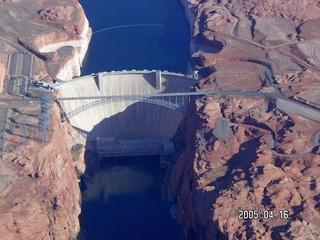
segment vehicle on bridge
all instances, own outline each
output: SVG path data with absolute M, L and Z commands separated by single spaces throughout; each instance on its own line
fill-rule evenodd
M 49 83 L 44 82 L 40 81 L 33 81 L 32 84 L 36 87 L 44 88 L 48 89 L 52 89 L 52 88 Z

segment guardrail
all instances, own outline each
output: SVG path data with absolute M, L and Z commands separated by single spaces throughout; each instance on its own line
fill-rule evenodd
M 176 96 L 175 101 L 176 102 L 171 102 L 170 100 L 159 97 L 154 96 L 156 97 L 151 98 L 141 97 L 120 97 L 108 99 L 103 99 L 86 104 L 80 107 L 73 110 L 66 114 L 66 118 L 70 119 L 71 118 L 83 112 L 96 107 L 110 103 L 116 102 L 127 101 L 132 101 L 143 102 L 157 105 L 174 110 L 184 111 L 183 107 L 185 103 L 185 97 L 183 96 Z M 181 100 L 182 101 L 178 101 L 177 97 L 178 98 L 184 98 L 179 100 Z

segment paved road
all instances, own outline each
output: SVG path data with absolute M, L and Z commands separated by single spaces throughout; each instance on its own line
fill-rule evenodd
M 260 48 L 265 50 L 272 49 L 276 49 L 285 46 L 295 45 L 302 44 L 306 44 L 306 43 L 310 44 L 313 49 L 312 45 L 317 43 L 317 41 L 308 40 L 300 41 L 293 41 L 284 43 L 277 45 L 269 46 L 263 45 L 253 41 L 253 40 L 237 36 L 234 34 L 234 30 L 237 25 L 239 21 L 240 20 L 236 17 L 238 20 L 231 28 L 227 35 L 228 36 L 238 40 L 243 41 Z M 307 68 L 318 70 L 319 66 L 319 62 L 317 57 L 315 56 L 314 55 L 314 51 L 315 50 L 311 49 L 311 54 L 317 63 L 317 68 L 313 67 L 312 65 L 298 58 L 292 54 L 288 52 L 278 50 L 283 54 L 286 55 L 299 64 Z M 234 17 L 226 7 L 226 2 L 223 2 L 222 5 L 221 9 L 224 10 L 230 17 L 231 15 Z
M 163 93 L 151 95 L 132 95 L 110 96 L 86 96 L 82 97 L 60 98 L 48 98 L 52 101 L 68 101 L 86 99 L 103 99 L 124 98 L 122 99 L 129 98 L 143 97 L 148 98 L 184 96 L 200 96 L 198 97 L 205 96 L 223 95 L 230 96 L 241 96 L 264 97 L 271 98 L 277 100 L 277 107 L 285 112 L 287 111 L 291 111 L 307 118 L 320 122 L 320 111 L 307 105 L 284 97 L 278 93 L 267 93 L 255 91 L 250 91 L 228 90 L 226 91 L 215 91 L 193 92 L 169 93 Z M 40 102 L 42 99 L 15 99 L 17 100 L 0 99 L 0 102 L 31 102 L 29 101 Z
M 24 76 L 30 79 L 32 76 L 33 61 L 33 57 L 32 55 L 19 52 L 17 52 L 12 54 L 11 54 L 10 58 L 9 67 L 9 75 L 12 76 Z
M 283 43 L 277 45 L 269 46 L 263 45 L 246 38 L 241 37 L 234 35 L 234 30 L 238 23 L 237 21 L 232 27 L 229 32 L 229 35 L 233 37 L 234 38 L 245 41 L 251 44 L 261 48 L 264 49 L 273 49 L 278 48 L 289 45 L 300 44 L 308 43 L 312 44 L 317 42 L 309 40 L 301 41 L 294 41 Z M 223 10 L 228 14 L 226 15 L 232 16 L 234 17 L 226 7 L 226 3 L 225 1 L 222 5 L 221 9 Z
M 314 134 L 312 139 L 313 147 L 316 147 L 320 145 L 320 130 L 318 131 Z
M 274 78 L 271 71 L 268 67 L 264 67 L 263 71 L 265 74 L 270 84 L 274 89 L 277 95 L 278 93 L 279 97 L 282 96 L 279 90 L 274 81 Z
M 32 77 L 33 73 L 33 56 L 29 54 L 24 54 L 23 57 L 23 62 L 22 75 L 28 78 L 29 80 L 30 81 Z
M 316 53 L 316 49 L 318 45 L 317 43 L 312 43 L 311 45 L 311 49 L 312 57 L 315 61 L 317 66 L 320 67 L 320 61 Z
M 29 54 L 26 54 L 21 52 L 17 52 L 10 55 L 10 59 L 9 64 L 8 71 L 10 78 L 7 82 L 6 85 L 6 91 L 12 94 L 19 95 L 25 95 L 25 94 L 27 90 L 27 85 L 29 84 L 31 77 L 32 79 L 33 61 L 33 56 Z
M 315 121 L 320 122 L 320 111 L 306 105 L 298 102 L 296 101 L 285 99 L 277 99 L 276 102 L 277 108 L 285 112 L 292 112 L 305 117 L 311 119 Z
M 282 96 L 279 92 L 273 93 L 267 93 L 256 91 L 250 91 L 252 92 L 247 91 L 235 90 L 231 91 L 216 91 L 194 92 L 168 93 L 163 93 L 151 95 L 132 95 L 110 96 L 90 96 L 84 97 L 62 98 L 57 98 L 52 100 L 59 101 L 66 101 L 82 99 L 134 99 L 138 97 L 141 98 L 153 98 L 165 97 L 196 96 L 201 97 L 217 95 L 220 95 L 233 96 L 231 95 L 240 96 L 264 97 L 269 98 L 276 99 L 277 107 L 281 110 L 285 112 L 289 111 L 313 120 L 319 122 L 320 122 L 320 110 L 314 108 L 307 105 L 287 98 Z
M 247 96 L 251 96 L 270 97 L 274 98 L 279 97 L 274 93 L 267 93 L 255 91 L 230 90 L 219 90 L 217 91 L 212 91 L 194 92 L 190 92 L 168 93 L 163 93 L 155 94 L 149 95 L 151 94 L 130 95 L 125 95 L 103 96 L 86 96 L 82 97 L 62 98 L 52 98 L 52 100 L 64 101 L 73 100 L 90 99 L 117 98 L 124 98 L 145 97 L 165 97 L 186 96 L 200 96 L 221 95 L 232 95 Z
M 21 75 L 22 70 L 23 56 L 21 53 L 14 53 L 10 55 L 9 67 L 9 71 L 8 72 L 10 76 L 15 75 Z

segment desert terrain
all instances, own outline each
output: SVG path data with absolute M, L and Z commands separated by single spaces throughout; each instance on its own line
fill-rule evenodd
M 320 23 L 320 8 L 318 3 L 312 0 L 296 1 L 251 0 L 247 1 L 182 0 L 192 31 L 191 57 L 190 64 L 202 76 L 197 91 L 214 90 L 236 90 L 240 93 L 254 92 L 256 96 L 209 96 L 198 99 L 190 107 L 190 111 L 197 113 L 185 118 L 180 129 L 185 140 L 185 149 L 179 157 L 171 175 L 171 191 L 177 196 L 176 212 L 187 239 L 320 239 L 320 193 L 319 174 L 320 168 L 319 133 L 320 127 L 319 116 L 320 58 L 319 33 L 316 26 Z M 244 211 L 260 214 L 255 216 L 242 216 Z M 265 216 L 271 211 L 273 216 Z M 283 211 L 289 213 L 284 217 Z
M 20 0 L 10 1 L 2 0 L 0 4 L 0 71 L 1 99 L 0 110 L 1 114 L 0 193 L 0 239 L 75 239 L 80 229 L 78 216 L 81 212 L 81 195 L 78 183 L 78 177 L 86 170 L 83 160 L 85 137 L 77 132 L 67 123 L 61 124 L 59 105 L 50 103 L 41 106 L 39 101 L 20 102 L 14 101 L 22 97 L 7 94 L 6 89 L 7 82 L 12 80 L 7 77 L 11 53 L 20 52 L 33 56 L 33 80 L 52 82 L 54 78 L 69 79 L 80 74 L 80 67 L 90 39 L 91 31 L 83 10 L 78 1 L 71 0 L 53 1 Z M 48 113 L 45 119 L 39 121 L 44 112 Z
M 317 1 L 309 0 L 298 1 L 252 0 L 245 1 L 181 0 L 192 32 L 190 65 L 199 75 L 198 91 L 226 90 L 238 91 L 240 95 L 205 96 L 194 100 L 189 107 L 190 112 L 182 122 L 179 131 L 183 149 L 178 156 L 170 177 L 170 190 L 176 201 L 175 212 L 187 239 L 320 239 L 320 185 L 319 181 L 320 163 L 319 149 L 320 117 L 319 77 L 320 73 L 320 51 L 319 40 L 320 6 Z M 34 56 L 33 79 L 50 82 L 70 79 L 80 74 L 81 64 L 89 43 L 91 30 L 78 0 L 45 1 L 27 0 L 2 0 L 0 4 L 0 87 L 2 101 L 0 105 L 1 126 L 5 132 L 6 145 L 0 156 L 0 239 L 75 239 L 79 231 L 80 193 L 78 178 L 85 170 L 83 159 L 84 155 L 85 136 L 73 129 L 68 122 L 61 123 L 61 112 L 58 104 L 41 105 L 31 101 L 26 105 L 12 100 L 18 98 L 5 93 L 9 55 L 18 51 Z M 50 121 L 43 136 L 39 130 L 43 125 L 39 124 L 38 117 L 50 108 Z M 257 212 L 261 215 L 243 216 L 243 211 Z

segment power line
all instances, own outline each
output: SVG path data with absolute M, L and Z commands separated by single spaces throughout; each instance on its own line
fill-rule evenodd
M 39 140 L 42 142 L 47 142 L 47 132 L 49 127 L 50 115 L 50 108 L 49 103 L 50 105 L 50 99 L 46 97 L 43 97 L 41 100 L 41 113 L 39 117 Z
M 126 25 L 121 25 L 109 27 L 98 30 L 93 32 L 92 35 L 100 32 L 116 29 L 126 28 L 137 27 L 163 27 L 166 25 L 164 24 L 128 24 Z

